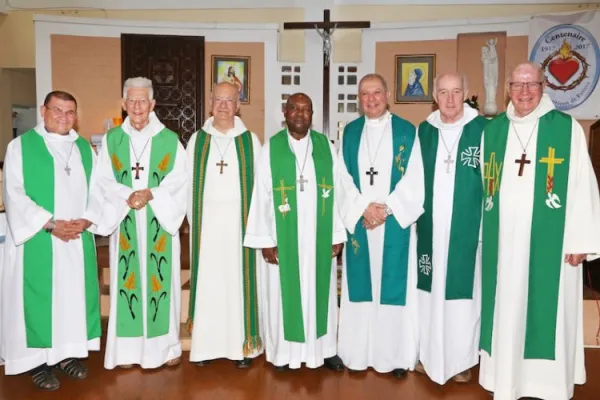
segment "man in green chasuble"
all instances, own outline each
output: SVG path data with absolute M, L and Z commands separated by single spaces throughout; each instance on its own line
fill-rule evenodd
M 287 127 L 271 138 L 264 146 L 256 170 L 256 179 L 244 242 L 245 246 L 262 250 L 258 268 L 260 294 L 264 306 L 261 310 L 264 323 L 264 342 L 267 360 L 279 370 L 300 368 L 303 362 L 308 368 L 317 368 L 323 365 L 335 371 L 343 371 L 343 365 L 337 354 L 337 288 L 335 259 L 346 239 L 345 230 L 338 216 L 336 201 L 336 160 L 334 147 L 324 135 L 311 129 L 313 111 L 311 98 L 298 92 L 289 98 L 284 111 Z
M 437 77 L 434 82 L 433 95 L 439 109 L 431 114 L 419 125 L 418 132 L 423 160 L 425 183 L 425 211 L 417 223 L 418 280 L 417 280 L 420 328 L 419 363 L 415 370 L 425 373 L 435 382 L 443 386 L 450 378 L 457 382 L 468 382 L 471 378 L 470 368 L 477 364 L 479 359 L 479 329 L 481 290 L 481 248 L 480 237 L 482 193 L 480 155 L 481 138 L 486 119 L 464 102 L 467 97 L 466 77 L 455 73 L 449 73 Z
M 256 269 L 256 250 L 242 246 L 251 200 L 255 174 L 254 169 L 261 147 L 258 137 L 246 127 L 240 118 L 236 116 L 240 106 L 240 93 L 234 83 L 222 82 L 214 87 L 211 97 L 211 116 L 200 130 L 192 135 L 187 147 L 189 185 L 187 215 L 190 227 L 191 291 L 189 309 L 187 316 L 192 337 L 190 361 L 201 366 L 214 359 L 225 358 L 234 360 L 238 368 L 249 368 L 252 359 L 263 353 L 261 331 L 258 289 Z
M 186 153 L 177 135 L 162 124 L 153 111 L 155 103 L 152 83 L 148 78 L 139 77 L 126 80 L 123 89 L 122 107 L 128 114 L 123 124 L 110 130 L 104 137 L 98 163 L 98 190 L 104 197 L 100 230 L 110 236 L 110 312 L 104 368 L 111 369 L 117 366 L 129 368 L 136 364 L 144 368 L 156 368 L 166 364 L 170 366 L 178 364 L 181 356 L 180 331 L 181 313 L 180 250 L 179 230 L 185 216 L 187 195 Z
M 362 78 L 359 87 L 360 106 L 364 115 L 348 124 L 344 130 L 339 158 L 341 183 L 338 191 L 341 217 L 349 233 L 348 243 L 343 254 L 343 275 L 339 330 L 339 355 L 350 370 L 364 370 L 370 367 L 381 373 L 390 373 L 399 378 L 404 377 L 408 369 L 413 369 L 417 361 L 418 343 L 418 322 L 416 312 L 416 246 L 414 224 L 423 211 L 423 171 L 419 139 L 412 124 L 388 111 L 389 92 L 385 80 L 378 74 L 369 74 Z
M 481 337 L 480 384 L 487 390 L 494 393 L 494 399 L 511 400 L 528 397 L 550 400 L 564 400 L 573 398 L 574 384 L 584 384 L 586 380 L 583 343 L 582 261 L 597 258 L 600 253 L 600 198 L 582 127 L 574 118 L 556 109 L 550 97 L 544 93 L 544 75 L 537 64 L 525 63 L 517 66 L 510 75 L 507 88 L 511 100 L 505 113 L 500 114 L 487 124 L 483 134 L 482 161 L 484 168 Z
M 4 194 L 8 226 L 1 272 L 0 356 L 5 362 L 4 371 L 7 376 L 29 372 L 35 385 L 42 390 L 56 390 L 61 386 L 53 370 L 58 369 L 71 378 L 84 379 L 87 375 L 87 367 L 79 360 L 88 357 L 88 351 L 100 351 L 100 304 L 97 265 L 93 232 L 96 232 L 99 215 L 86 212 L 87 205 L 96 206 L 103 200 L 93 195 L 96 156 L 89 142 L 72 130 L 77 120 L 77 102 L 71 94 L 59 90 L 48 94 L 40 110 L 43 120 L 39 125 L 9 143 L 4 164 Z

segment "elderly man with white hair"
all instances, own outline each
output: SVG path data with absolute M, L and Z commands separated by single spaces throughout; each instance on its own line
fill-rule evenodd
M 124 84 L 122 106 L 128 115 L 123 124 L 109 131 L 104 138 L 98 163 L 97 186 L 105 198 L 99 231 L 110 235 L 110 312 L 104 368 L 113 369 L 116 365 L 126 369 L 136 364 L 144 368 L 157 368 L 164 364 L 175 365 L 179 363 L 182 351 L 179 337 L 181 293 L 180 276 L 180 249 L 179 230 L 186 212 L 187 190 L 186 153 L 176 134 L 164 126 L 153 111 L 155 105 L 151 80 L 138 77 L 129 79 Z
M 439 109 L 432 113 L 419 126 L 418 131 L 423 161 L 425 188 L 424 212 L 417 222 L 418 281 L 416 286 L 419 290 L 420 361 L 415 370 L 427 374 L 435 383 L 444 384 L 450 379 L 459 382 L 468 382 L 471 378 L 470 368 L 478 363 L 481 280 L 481 250 L 480 233 L 483 193 L 479 158 L 482 133 L 487 120 L 465 102 L 467 95 L 466 77 L 455 73 L 448 73 L 437 77 L 434 82 L 433 95 Z
M 536 64 L 526 63 L 517 66 L 511 73 L 507 88 L 511 100 L 506 111 L 488 123 L 483 134 L 484 192 L 482 272 L 481 359 L 479 382 L 485 389 L 494 393 L 494 398 L 512 400 L 524 397 L 541 398 L 545 400 L 565 400 L 573 397 L 574 384 L 585 384 L 583 333 L 582 260 L 597 258 L 600 252 L 600 198 L 582 127 L 574 118 L 557 110 L 549 96 L 544 93 L 544 75 Z

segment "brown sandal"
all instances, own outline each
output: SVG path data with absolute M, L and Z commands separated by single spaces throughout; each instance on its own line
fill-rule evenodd
M 60 370 L 68 376 L 76 379 L 81 380 L 86 378 L 88 374 L 88 370 L 86 366 L 82 362 L 77 359 L 73 358 L 68 359 L 64 360 L 56 365 L 56 368 Z
M 167 361 L 166 365 L 170 367 L 178 365 L 181 361 L 181 357 L 177 357 L 177 358 Z
M 36 368 L 31 372 L 32 380 L 36 387 L 42 390 L 47 391 L 52 391 L 56 390 L 60 388 L 60 383 L 50 367 L 46 365 L 41 366 Z

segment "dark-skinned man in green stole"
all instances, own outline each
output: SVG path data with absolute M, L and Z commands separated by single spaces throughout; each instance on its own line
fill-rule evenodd
M 339 157 L 341 185 L 339 189 L 341 217 L 349 234 L 347 246 L 343 254 L 343 273 L 339 336 L 339 354 L 346 366 L 354 371 L 372 368 L 381 373 L 390 373 L 399 378 L 405 377 L 407 370 L 415 367 L 418 347 L 416 311 L 416 276 L 414 224 L 423 211 L 423 173 L 419 142 L 414 125 L 388 111 L 389 92 L 385 80 L 378 74 L 369 74 L 362 78 L 359 87 L 360 108 L 364 115 L 345 126 Z
M 575 384 L 584 384 L 586 380 L 583 343 L 582 261 L 597 258 L 600 252 L 600 198 L 582 127 L 574 118 L 556 109 L 549 95 L 544 93 L 544 74 L 536 63 L 519 64 L 510 74 L 506 89 L 511 100 L 505 113 L 500 114 L 486 125 L 483 136 L 482 156 L 484 191 L 482 237 L 482 287 L 480 384 L 498 399 L 538 398 L 547 400 L 572 399 Z
M 105 199 L 102 210 L 101 231 L 110 236 L 110 311 L 104 367 L 110 370 L 116 367 L 127 368 L 138 365 L 142 368 L 157 368 L 164 365 L 172 366 L 180 363 L 181 353 L 180 332 L 181 294 L 179 230 L 185 216 L 187 195 L 186 153 L 177 135 L 162 124 L 153 111 L 155 104 L 151 80 L 141 77 L 127 79 L 124 84 L 122 106 L 128 115 L 123 124 L 110 130 L 104 137 L 98 163 L 98 186 Z
M 482 133 L 487 119 L 478 115 L 478 111 L 464 102 L 467 97 L 466 77 L 456 73 L 446 73 L 435 78 L 433 96 L 439 108 L 418 126 L 425 177 L 425 211 L 417 223 L 418 279 L 417 283 L 420 328 L 419 363 L 415 370 L 427 374 L 431 380 L 443 386 L 450 378 L 456 382 L 467 382 L 471 380 L 470 368 L 476 365 L 479 359 L 479 330 L 481 291 L 481 249 L 480 234 L 483 190 L 481 182 L 480 149 Z
M 284 112 L 287 128 L 274 135 L 264 146 L 256 170 L 256 180 L 244 242 L 245 246 L 262 250 L 259 265 L 259 278 L 264 306 L 261 311 L 264 322 L 264 341 L 267 360 L 279 370 L 300 368 L 303 363 L 309 368 L 324 366 L 337 371 L 343 370 L 343 364 L 337 355 L 337 289 L 335 259 L 346 239 L 345 231 L 338 216 L 336 202 L 336 160 L 334 147 L 323 134 L 311 130 L 313 110 L 311 98 L 298 92 L 288 99 Z
M 192 337 L 190 361 L 200 366 L 204 365 L 215 359 L 223 358 L 234 360 L 238 368 L 248 368 L 252 360 L 263 352 L 259 314 L 256 256 L 257 250 L 242 246 L 252 194 L 254 179 L 254 166 L 259 155 L 261 146 L 258 137 L 246 128 L 240 117 L 235 116 L 240 106 L 240 94 L 234 83 L 222 82 L 215 86 L 211 95 L 211 116 L 200 130 L 192 135 L 187 147 L 189 186 L 187 215 L 190 227 L 190 258 L 191 262 L 190 301 L 188 319 Z
M 9 143 L 4 164 L 4 195 L 8 225 L 2 265 L 0 291 L 2 308 L 0 325 L 2 329 L 0 347 L 6 376 L 29 372 L 36 386 L 43 390 L 56 390 L 61 386 L 53 370 L 60 370 L 71 378 L 84 379 L 87 375 L 87 367 L 79 360 L 88 357 L 88 351 L 100 351 L 100 304 L 97 265 L 94 239 L 99 215 L 87 212 L 87 205 L 97 204 L 103 200 L 90 194 L 96 167 L 96 156 L 89 142 L 72 130 L 77 120 L 77 102 L 71 94 L 61 91 L 48 93 L 40 110 L 44 122 Z

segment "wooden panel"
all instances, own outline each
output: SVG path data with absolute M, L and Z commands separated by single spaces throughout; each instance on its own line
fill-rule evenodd
M 203 123 L 204 87 L 204 38 L 196 36 L 179 36 L 123 34 L 121 40 L 122 84 L 127 78 L 142 76 L 151 79 L 153 83 L 154 97 L 156 101 L 155 112 L 160 121 L 180 136 L 182 142 L 185 146 L 191 135 L 201 128 Z

